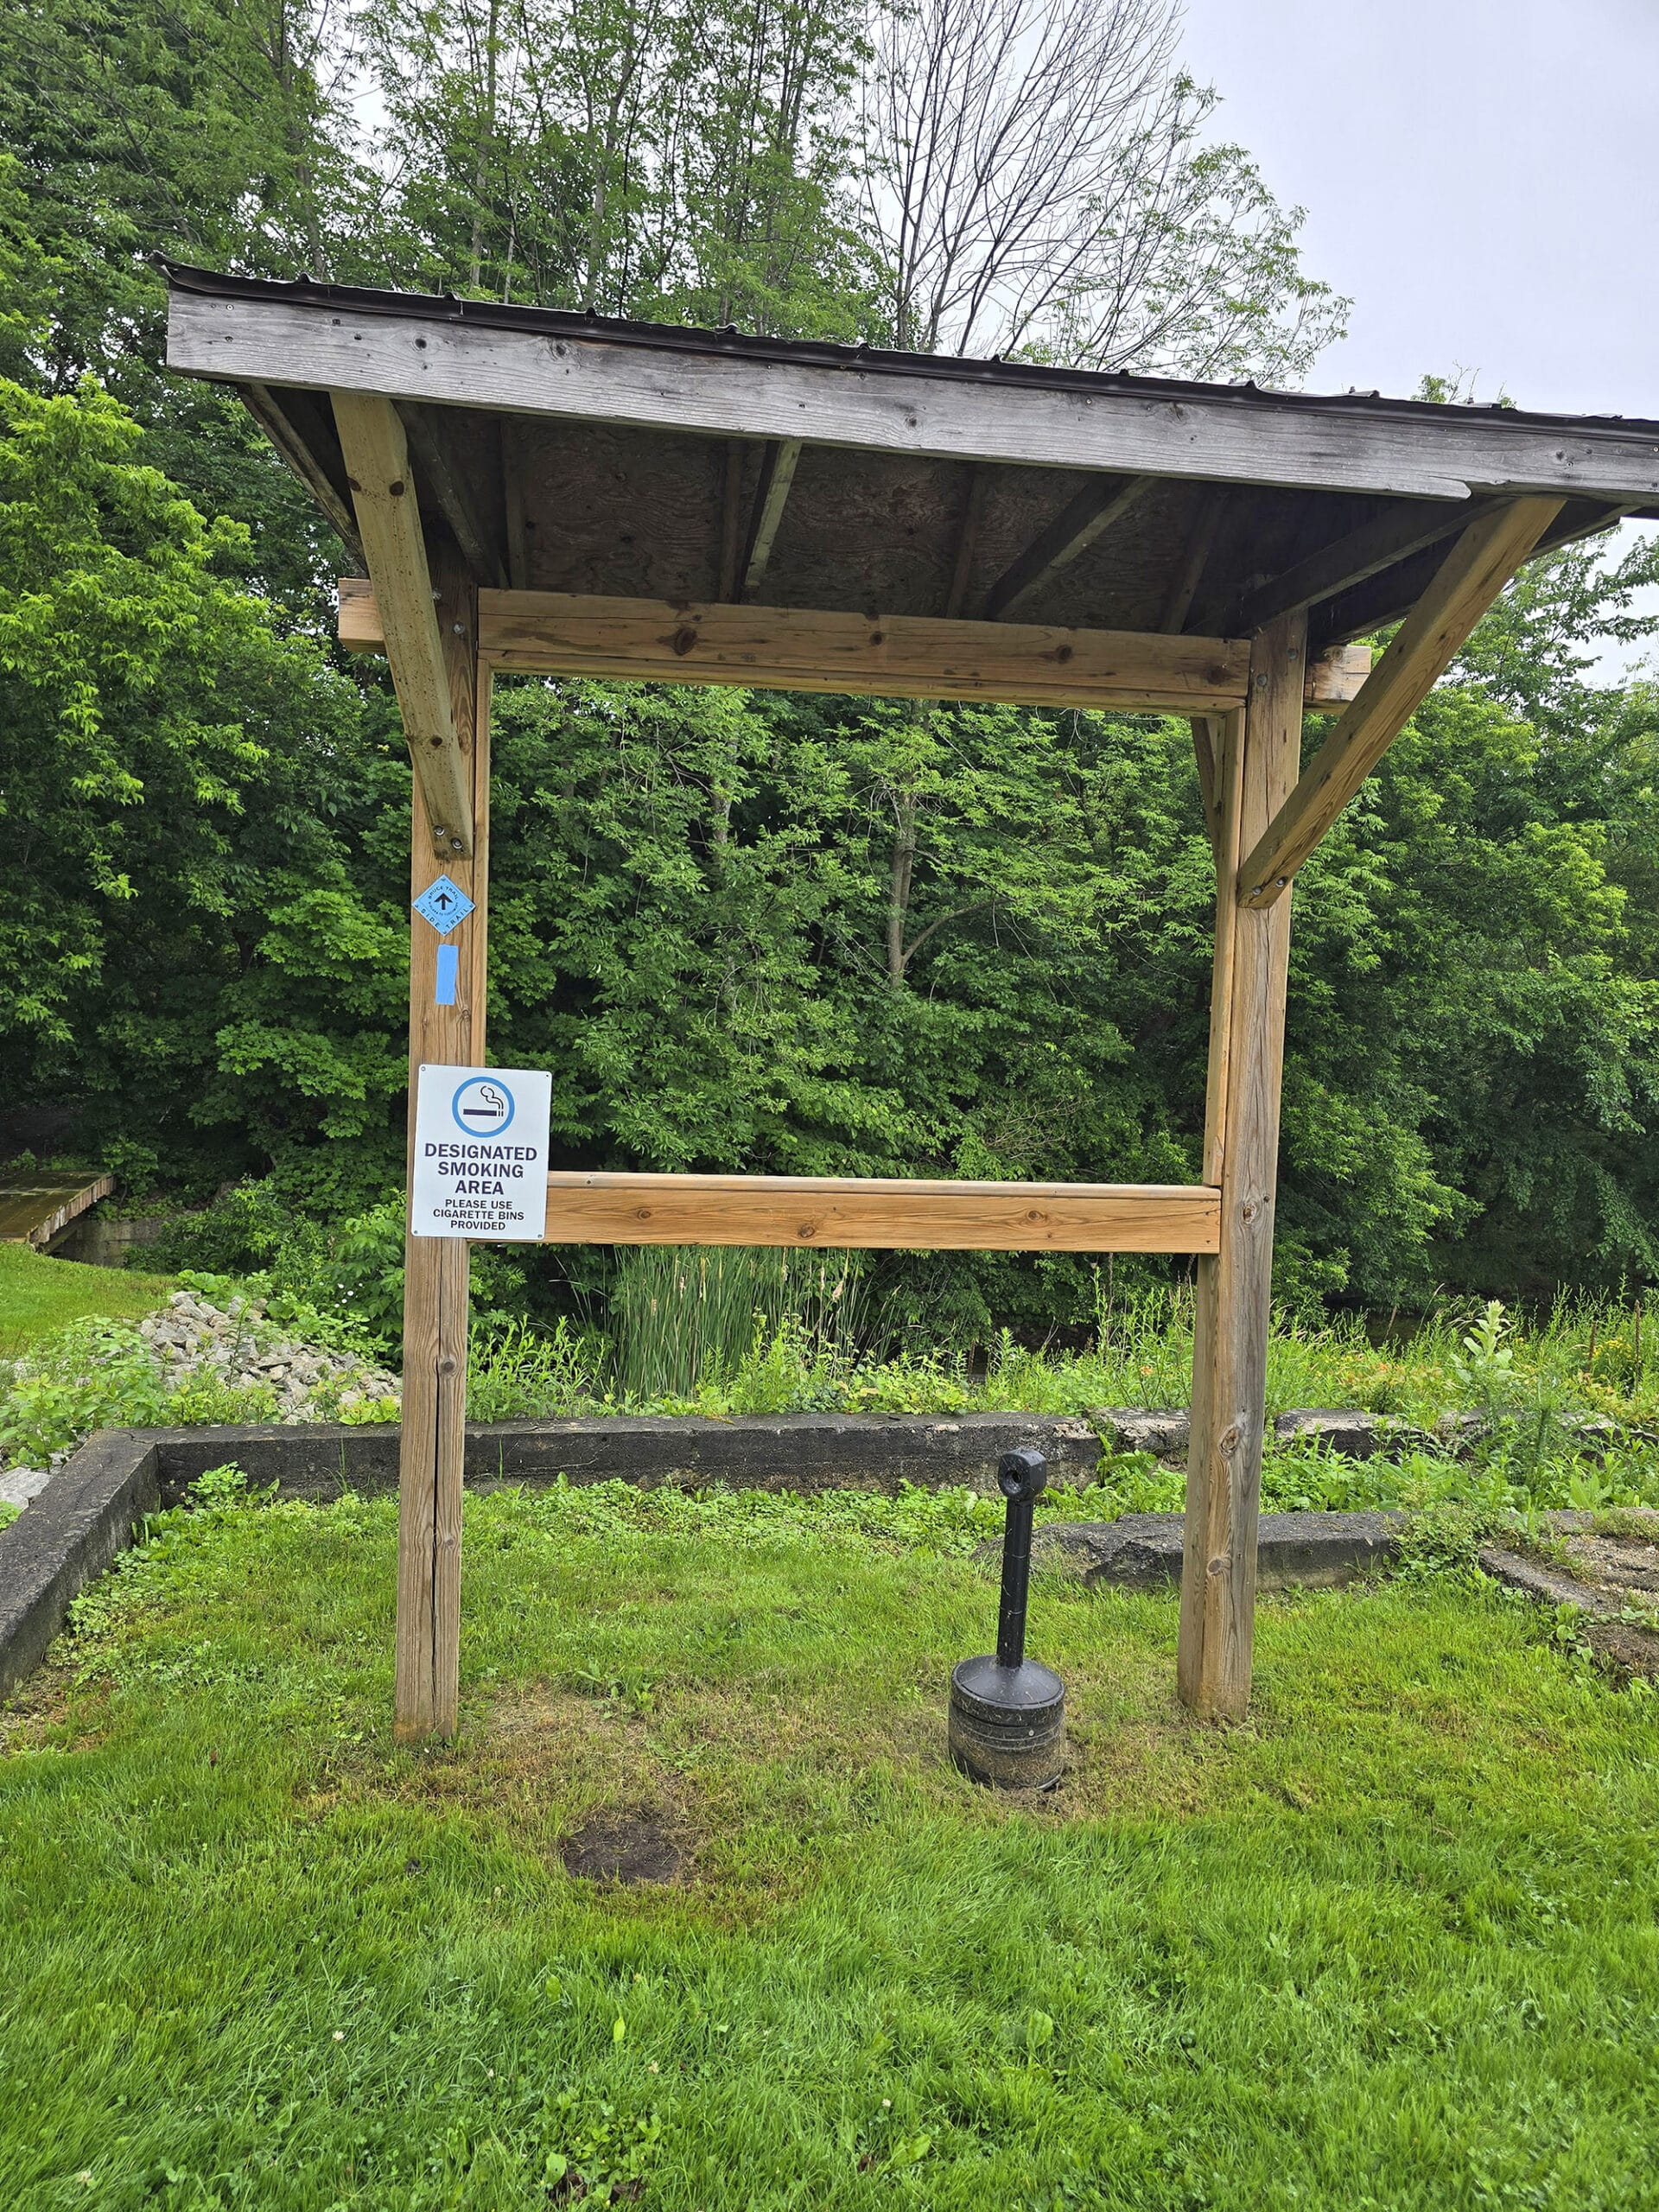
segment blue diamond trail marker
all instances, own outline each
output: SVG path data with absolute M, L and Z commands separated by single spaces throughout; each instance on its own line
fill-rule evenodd
M 448 934 L 474 911 L 474 902 L 446 874 L 442 874 L 411 902 L 413 907 L 441 936 Z

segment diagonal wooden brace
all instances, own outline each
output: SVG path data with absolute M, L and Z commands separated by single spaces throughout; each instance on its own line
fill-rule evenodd
M 1553 523 L 1563 502 L 1554 497 L 1520 498 L 1475 521 L 1465 531 L 1346 712 L 1343 715 L 1238 871 L 1238 899 L 1245 907 L 1260 911 L 1274 905 L 1452 661 L 1469 634 Z
M 336 390 L 333 394 L 334 410 L 416 779 L 437 852 L 464 856 L 472 853 L 474 823 L 471 765 L 458 731 L 404 423 L 389 398 Z

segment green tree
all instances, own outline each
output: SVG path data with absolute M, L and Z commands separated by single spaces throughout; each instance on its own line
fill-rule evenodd
M 396 1163 L 403 1056 L 394 1041 L 404 997 L 403 935 L 365 894 L 342 830 L 376 824 L 409 789 L 401 741 L 306 642 L 280 636 L 267 608 L 219 570 L 244 550 L 237 524 L 207 524 L 161 474 L 132 461 L 139 426 L 95 385 L 50 399 L 0 384 L 0 799 L 14 860 L 0 920 L 0 1022 L 13 1055 L 13 1100 L 73 1110 L 84 1140 L 194 1184 L 300 1162 L 311 1188 L 377 1189 Z M 332 1161 L 314 1151 L 322 1137 L 344 1143 Z

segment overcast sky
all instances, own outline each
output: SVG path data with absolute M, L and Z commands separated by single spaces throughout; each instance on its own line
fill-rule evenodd
M 1409 397 L 1424 373 L 1473 372 L 1480 399 L 1505 391 L 1522 407 L 1659 416 L 1659 0 L 1185 0 L 1185 67 L 1223 96 L 1214 130 L 1250 149 L 1278 199 L 1306 207 L 1305 267 L 1353 299 L 1349 337 L 1327 351 L 1306 380 L 1313 391 L 1372 389 Z

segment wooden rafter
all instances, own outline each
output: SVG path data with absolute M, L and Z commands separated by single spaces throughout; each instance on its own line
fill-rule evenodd
M 965 604 L 989 481 L 989 471 L 979 463 L 969 463 L 950 581 L 943 614 L 947 620 L 959 618 Z
M 717 598 L 728 604 L 737 598 L 738 572 L 742 547 L 745 518 L 742 505 L 745 454 L 744 442 L 732 438 L 723 442 L 721 477 L 721 535 Z
M 1377 665 L 1242 865 L 1237 880 L 1241 903 L 1258 911 L 1273 906 L 1452 660 L 1480 618 L 1548 530 L 1562 503 L 1554 497 L 1518 499 L 1469 525 L 1445 560 L 1429 588 L 1407 617 Z
M 770 561 L 777 533 L 782 520 L 804 442 L 799 439 L 785 439 L 770 443 L 765 454 L 743 564 L 742 596 L 749 599 L 758 591 Z
M 450 678 L 435 610 L 432 582 L 403 423 L 389 399 L 340 391 L 334 398 L 336 423 L 418 789 L 425 805 L 434 845 L 441 853 L 472 853 L 474 808 L 470 761 L 464 755 L 450 693 Z
M 1313 626 L 1327 652 L 1337 641 L 1367 636 L 1404 620 L 1433 582 L 1442 553 L 1432 546 L 1320 604 L 1313 610 Z M 1624 505 L 1579 499 L 1566 501 L 1552 527 L 1540 538 L 1533 556 L 1540 556 L 1611 527 L 1630 509 Z
M 524 497 L 524 473 L 518 428 L 512 417 L 499 417 L 499 458 L 509 585 L 515 589 L 527 589 L 531 584 L 530 536 Z
M 842 1249 L 1214 1252 L 1219 1237 L 1219 1194 L 1203 1186 L 1065 1185 L 568 1172 L 550 1174 L 545 1237 L 551 1242 L 764 1245 Z
M 1014 614 L 1134 506 L 1156 480 L 1149 477 L 1134 477 L 1126 482 L 1108 478 L 1086 485 L 991 586 L 983 602 L 982 620 L 995 622 Z
M 362 543 L 350 499 L 335 483 L 320 454 L 301 429 L 297 416 L 301 404 L 317 405 L 309 394 L 275 394 L 261 384 L 243 386 L 244 403 L 306 490 L 321 508 L 339 536 L 357 557 L 363 558 Z
M 424 483 L 429 486 L 446 519 L 476 584 L 507 588 L 509 574 L 478 513 L 463 476 L 452 467 L 440 430 L 425 409 L 405 402 L 397 410 Z
M 1160 632 L 1178 634 L 1184 629 L 1211 553 L 1228 505 L 1229 494 L 1224 486 L 1201 492 L 1178 565 L 1171 576 L 1156 626 Z
M 1239 602 L 1227 627 L 1249 633 L 1283 614 L 1298 612 L 1344 591 L 1414 554 L 1456 535 L 1491 506 L 1481 501 L 1472 508 L 1450 509 L 1442 502 L 1414 502 L 1393 508 L 1320 548 L 1249 593 Z

